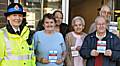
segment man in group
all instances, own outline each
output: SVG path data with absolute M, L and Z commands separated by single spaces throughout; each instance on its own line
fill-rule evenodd
M 116 62 L 119 61 L 120 57 L 120 40 L 116 35 L 112 33 L 107 30 L 107 19 L 106 21 L 105 17 L 99 16 L 95 19 L 96 29 L 97 30 L 92 33 L 88 34 L 84 40 L 83 44 L 80 51 L 80 55 L 85 59 L 87 59 L 87 61 L 86 66 L 116 66 Z
M 22 19 L 26 16 L 26 12 L 23 12 L 23 7 L 18 3 L 12 3 L 8 6 L 7 11 L 8 12 L 4 13 L 4 14 L 7 20 L 7 23 L 5 27 L 1 28 L 0 33 L 0 38 L 1 36 L 0 43 L 0 66 L 35 66 L 35 60 L 33 47 L 32 43 L 32 39 L 31 39 L 32 37 L 31 32 L 27 26 L 26 27 L 26 22 Z
M 107 5 L 103 5 L 100 10 L 99 12 L 99 16 L 103 16 L 107 21 L 108 19 L 108 24 L 110 22 L 111 12 L 110 6 L 109 8 Z M 96 30 L 95 26 L 95 22 L 94 21 L 91 25 L 88 33 L 91 33 L 95 31 Z

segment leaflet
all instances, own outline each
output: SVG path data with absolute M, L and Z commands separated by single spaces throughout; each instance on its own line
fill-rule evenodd
M 101 53 L 105 53 L 106 47 L 106 41 L 97 41 L 97 52 Z

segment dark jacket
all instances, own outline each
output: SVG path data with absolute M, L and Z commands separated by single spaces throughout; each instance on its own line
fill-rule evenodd
M 60 28 L 60 34 L 61 32 L 64 38 L 65 38 L 66 34 L 69 32 L 68 29 L 68 25 L 64 23 L 61 23 Z
M 103 55 L 105 54 L 102 54 L 103 58 L 103 66 L 116 66 L 116 61 L 119 60 L 120 56 L 120 39 L 115 35 L 107 31 L 106 33 L 106 37 L 105 37 L 101 40 L 106 41 L 107 47 L 106 45 L 106 49 L 111 49 L 112 51 L 112 56 L 111 57 L 105 56 Z M 85 59 L 87 59 L 86 66 L 96 66 L 94 65 L 95 63 L 95 57 L 91 56 L 90 54 L 93 49 L 96 49 L 96 46 L 98 38 L 96 36 L 96 32 L 94 32 L 85 37 L 83 44 L 80 51 L 80 55 Z

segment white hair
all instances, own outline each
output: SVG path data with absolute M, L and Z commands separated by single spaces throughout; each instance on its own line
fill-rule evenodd
M 102 6 L 100 11 L 105 10 L 103 9 L 108 8 L 110 12 L 111 10 L 111 9 L 108 5 L 104 5 Z
M 77 20 L 80 20 L 83 26 L 85 26 L 85 22 L 84 18 L 80 16 L 77 16 L 73 18 L 72 21 L 72 26 L 74 26 L 74 22 Z
M 100 10 L 100 14 L 101 16 L 101 12 L 107 9 L 111 12 L 111 8 L 107 5 L 103 5 Z
M 105 20 L 107 24 L 107 20 L 102 16 L 98 16 L 95 18 L 95 23 L 96 23 L 100 20 L 98 19 L 102 19 L 101 18 Z

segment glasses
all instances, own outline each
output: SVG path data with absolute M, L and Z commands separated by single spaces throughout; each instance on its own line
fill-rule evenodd
M 102 25 L 106 25 L 106 23 L 98 24 L 100 23 L 96 24 L 96 25 L 100 26 L 101 25 L 104 26 Z
M 101 13 L 111 15 L 111 12 L 107 11 L 101 11 Z

